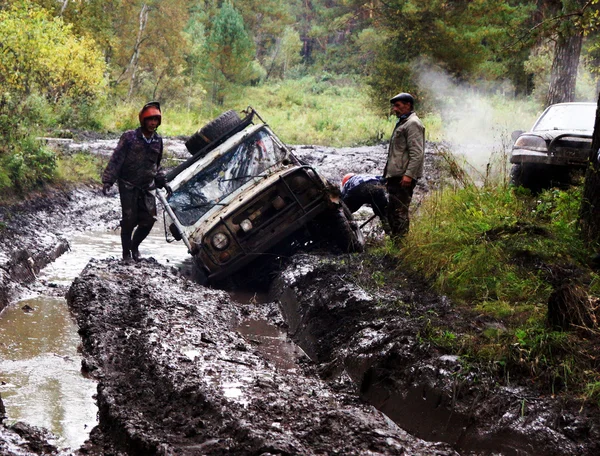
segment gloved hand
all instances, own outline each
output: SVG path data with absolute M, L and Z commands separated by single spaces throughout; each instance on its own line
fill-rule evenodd
M 103 185 L 102 192 L 105 196 L 108 195 L 109 192 L 112 186 L 111 184 L 106 183 Z
M 166 185 L 163 187 L 166 191 L 167 192 L 167 196 L 170 197 L 173 195 L 173 192 L 171 188 L 168 184 L 164 184 Z

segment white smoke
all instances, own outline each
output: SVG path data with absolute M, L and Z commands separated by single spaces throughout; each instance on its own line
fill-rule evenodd
M 487 166 L 495 156 L 507 157 L 512 145 L 511 132 L 516 129 L 527 130 L 532 126 L 532 115 L 525 109 L 515 109 L 516 103 L 513 96 L 514 90 L 511 84 L 506 81 L 477 86 L 458 82 L 440 69 L 430 64 L 422 63 L 419 66 L 419 83 L 421 88 L 429 93 L 434 102 L 435 109 L 439 112 L 443 126 L 442 138 L 449 146 L 454 155 L 464 157 L 465 161 L 479 173 L 485 172 Z

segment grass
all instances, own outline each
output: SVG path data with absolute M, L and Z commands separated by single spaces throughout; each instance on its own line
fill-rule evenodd
M 109 158 L 82 153 L 74 154 L 57 154 L 57 163 L 56 182 L 63 183 L 90 183 L 101 184 L 100 176 L 107 164 Z
M 223 112 L 230 109 L 240 112 L 249 106 L 253 107 L 286 144 L 311 144 L 338 147 L 380 143 L 388 140 L 395 123 L 395 118 L 383 115 L 383 110 L 373 105 L 365 87 L 347 78 L 321 79 L 312 76 L 299 79 L 271 83 L 266 85 L 232 88 L 223 106 L 196 103 L 171 105 L 167 102 L 162 104 L 163 120 L 160 130 L 164 136 L 189 136 Z M 143 101 L 117 104 L 109 110 L 104 111 L 100 120 L 106 131 L 120 132 L 137 126 L 137 114 Z M 443 123 L 439 114 L 421 113 L 426 126 L 427 140 L 440 140 L 443 136 Z
M 548 313 L 550 296 L 565 284 L 575 284 L 592 304 L 600 299 L 599 275 L 588 263 L 598 246 L 584 243 L 579 235 L 577 223 L 582 194 L 582 186 L 547 190 L 538 195 L 507 185 L 505 177 L 489 175 L 478 186 L 459 165 L 447 157 L 445 183 L 430 193 L 420 206 L 411 220 L 411 231 L 400 248 L 388 242 L 373 248 L 375 256 L 394 258 L 400 270 L 410 270 L 426 277 L 435 290 L 452 298 L 455 318 L 438 319 L 430 316 L 420 336 L 441 349 L 492 369 L 504 383 L 525 382 L 536 385 L 543 391 L 554 394 L 566 392 L 600 405 L 600 373 L 597 353 L 600 346 L 600 328 L 596 325 L 559 328 L 549 324 Z M 387 283 L 394 282 L 394 272 L 390 271 L 386 277 Z M 373 286 L 380 288 L 382 280 L 378 275 Z

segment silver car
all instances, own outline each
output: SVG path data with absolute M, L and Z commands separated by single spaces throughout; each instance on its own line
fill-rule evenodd
M 557 184 L 568 183 L 572 176 L 573 172 L 579 172 L 585 169 L 589 160 L 597 103 L 578 103 L 574 102 L 554 104 L 548 107 L 539 117 L 534 124 L 531 130 L 525 132 L 521 131 L 513 132 L 514 143 L 511 154 L 510 161 L 513 165 L 511 171 L 511 183 L 536 191 Z

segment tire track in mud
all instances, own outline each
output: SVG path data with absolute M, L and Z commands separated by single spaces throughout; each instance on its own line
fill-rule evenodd
M 92 261 L 73 283 L 67 300 L 76 313 L 83 341 L 87 367 L 99 380 L 100 429 L 105 439 L 115 442 L 118 449 L 129 454 L 257 454 L 306 455 L 321 454 L 374 455 L 415 454 L 448 455 L 455 454 L 449 447 L 416 439 L 396 426 L 384 415 L 361 402 L 353 392 L 335 391 L 308 370 L 299 365 L 295 372 L 277 370 L 235 330 L 243 309 L 246 316 L 253 312 L 252 308 L 232 301 L 225 292 L 204 288 L 168 271 L 162 266 L 149 262 L 125 267 L 115 260 Z

